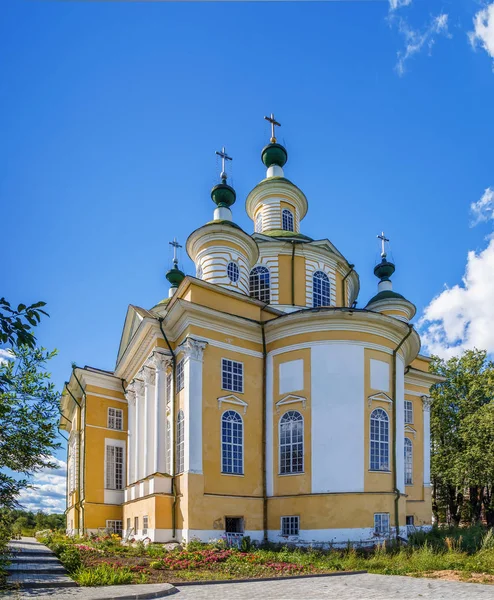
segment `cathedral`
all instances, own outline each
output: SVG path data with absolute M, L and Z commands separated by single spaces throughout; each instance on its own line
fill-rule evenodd
M 237 192 L 228 184 L 227 165 L 230 158 L 223 148 L 220 182 L 212 188 L 213 219 L 190 233 L 185 250 L 195 265 L 195 276 L 183 274 L 176 258 L 166 276 L 170 284 L 169 297 L 148 308 L 129 305 L 124 324 L 115 367 L 111 372 L 92 367 L 74 367 L 61 397 L 61 428 L 68 433 L 67 530 L 70 535 L 110 530 L 128 539 L 147 539 L 157 542 L 224 539 L 236 544 L 245 535 L 254 540 L 306 545 L 371 544 L 392 536 L 407 537 L 410 530 L 431 527 L 429 387 L 442 379 L 428 372 L 430 359 L 420 354 L 420 337 L 410 323 L 416 310 L 412 303 L 394 290 L 391 279 L 396 266 L 387 259 L 385 234 L 381 234 L 382 258 L 373 271 L 378 280 L 377 293 L 361 308 L 355 308 L 360 285 L 357 271 L 328 239 L 314 239 L 300 230 L 309 205 L 306 196 L 285 174 L 288 151 L 275 139 L 277 122 L 271 114 L 271 140 L 260 152 L 266 175 L 246 196 L 245 207 L 255 233 L 247 233 L 235 223 L 232 211 Z

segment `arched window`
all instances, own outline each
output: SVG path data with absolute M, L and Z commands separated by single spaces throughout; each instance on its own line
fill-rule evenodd
M 177 415 L 176 434 L 176 474 L 183 473 L 184 469 L 184 451 L 185 447 L 184 424 L 184 414 L 182 410 L 180 410 Z
M 256 233 L 260 233 L 262 232 L 263 224 L 262 211 L 259 211 L 256 217 L 255 222 L 255 231 Z
M 263 302 L 268 303 L 270 302 L 270 277 L 269 270 L 263 266 L 257 266 L 250 272 L 250 295 L 255 298 Z
M 294 220 L 293 213 L 288 209 L 283 209 L 282 212 L 282 229 L 286 231 L 294 231 Z
M 243 424 L 242 417 L 235 411 L 230 410 L 223 413 L 221 421 L 222 429 L 221 435 L 222 437 L 222 473 L 243 474 Z
M 387 414 L 382 408 L 377 408 L 371 413 L 370 420 L 370 469 L 380 471 L 389 471 L 389 419 Z
M 328 276 L 324 272 L 320 271 L 316 271 L 313 275 L 313 307 L 330 306 L 330 284 Z
M 304 442 L 303 419 L 302 415 L 296 411 L 289 411 L 282 416 L 280 421 L 279 432 L 280 474 L 290 474 L 303 472 L 304 464 L 303 458 L 304 450 Z
M 237 264 L 238 263 L 236 263 L 232 261 L 228 263 L 227 268 L 227 273 L 230 280 L 230 281 L 234 283 L 238 281 L 240 274 L 239 268 Z
M 411 439 L 405 437 L 404 442 L 404 459 L 405 481 L 405 485 L 413 485 L 413 452 L 412 443 Z

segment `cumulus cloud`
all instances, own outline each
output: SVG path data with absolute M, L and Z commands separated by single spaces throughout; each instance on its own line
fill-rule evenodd
M 33 488 L 23 490 L 20 495 L 19 502 L 24 509 L 35 512 L 41 510 L 46 513 L 63 513 L 65 509 L 66 481 L 66 463 L 52 456 L 49 460 L 57 465 L 60 469 L 44 469 L 34 475 L 31 481 Z
M 489 354 L 494 354 L 494 276 L 494 236 L 491 236 L 486 248 L 479 252 L 472 251 L 468 253 L 465 272 L 461 283 L 446 289 L 430 302 L 418 324 L 424 344 L 429 352 L 447 358 L 459 354 L 465 350 L 475 348 L 487 350 Z M 488 188 L 479 201 L 471 205 L 472 213 L 477 222 L 488 219 L 494 219 L 494 190 Z
M 480 46 L 487 52 L 492 59 L 494 59 L 494 2 L 493 2 L 475 14 L 473 22 L 474 24 L 474 31 L 468 33 L 471 45 L 475 48 Z
M 9 361 L 14 359 L 14 357 L 11 350 L 9 349 L 0 349 L 0 364 L 5 363 Z
M 442 13 L 431 18 L 430 22 L 425 28 L 419 29 L 415 29 L 410 26 L 409 22 L 400 16 L 393 19 L 397 24 L 398 30 L 404 38 L 405 45 L 405 49 L 397 53 L 398 59 L 396 66 L 396 70 L 401 77 L 405 71 L 405 63 L 413 56 L 425 49 L 430 53 L 439 35 L 443 35 L 450 37 L 448 29 L 448 14 Z
M 393 11 L 398 9 L 402 7 L 410 5 L 412 2 L 412 0 L 389 0 L 389 5 L 390 11 Z

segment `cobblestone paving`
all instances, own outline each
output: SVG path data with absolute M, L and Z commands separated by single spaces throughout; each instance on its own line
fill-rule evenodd
M 413 600 L 417 599 L 478 600 L 494 600 L 494 585 L 473 584 L 420 578 L 363 574 L 292 580 L 262 582 L 202 585 L 198 586 L 176 586 L 180 592 L 172 597 L 176 600 L 304 600 L 325 600 L 329 599 L 348 600 L 388 600 L 400 599 Z

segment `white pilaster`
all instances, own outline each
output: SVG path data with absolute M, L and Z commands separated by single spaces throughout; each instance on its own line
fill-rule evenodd
M 144 382 L 144 437 L 142 449 L 144 454 L 143 467 L 144 469 L 143 478 L 153 473 L 154 453 L 153 449 L 155 445 L 154 434 L 154 428 L 153 424 L 155 419 L 156 412 L 155 405 L 155 389 L 156 373 L 153 367 L 148 366 L 144 366 L 142 370 Z
M 423 410 L 423 441 L 424 445 L 423 449 L 424 461 L 423 469 L 424 475 L 423 479 L 424 487 L 430 487 L 430 412 L 431 398 L 427 396 L 422 396 Z
M 397 464 L 395 465 L 397 480 L 397 487 L 403 495 L 405 491 L 404 451 L 404 367 L 404 363 L 400 356 L 396 356 L 396 396 L 394 406 L 396 413 L 396 460 Z
M 137 481 L 143 477 L 143 470 L 142 466 L 143 462 L 142 442 L 143 436 L 143 407 L 144 383 L 137 379 L 134 383 L 135 396 L 136 400 L 135 415 L 135 432 L 134 459 L 135 463 L 134 470 L 134 481 Z
M 166 469 L 166 372 L 166 368 L 168 363 L 168 359 L 164 354 L 155 352 L 151 361 L 155 369 L 156 374 L 155 391 L 155 406 L 153 428 L 154 447 L 152 472 L 155 473 L 159 472 L 164 473 Z
M 134 456 L 135 450 L 136 425 L 135 421 L 136 409 L 136 393 L 133 385 L 131 384 L 125 393 L 128 403 L 128 412 L 127 416 L 128 432 L 127 453 L 128 451 L 127 462 L 127 485 L 135 481 L 135 460 Z
M 204 349 L 208 346 L 206 342 L 199 341 L 189 337 L 179 346 L 178 351 L 183 353 L 184 361 L 184 399 L 185 433 L 184 472 L 202 473 L 202 454 L 203 450 L 202 439 L 202 421 L 203 357 Z

